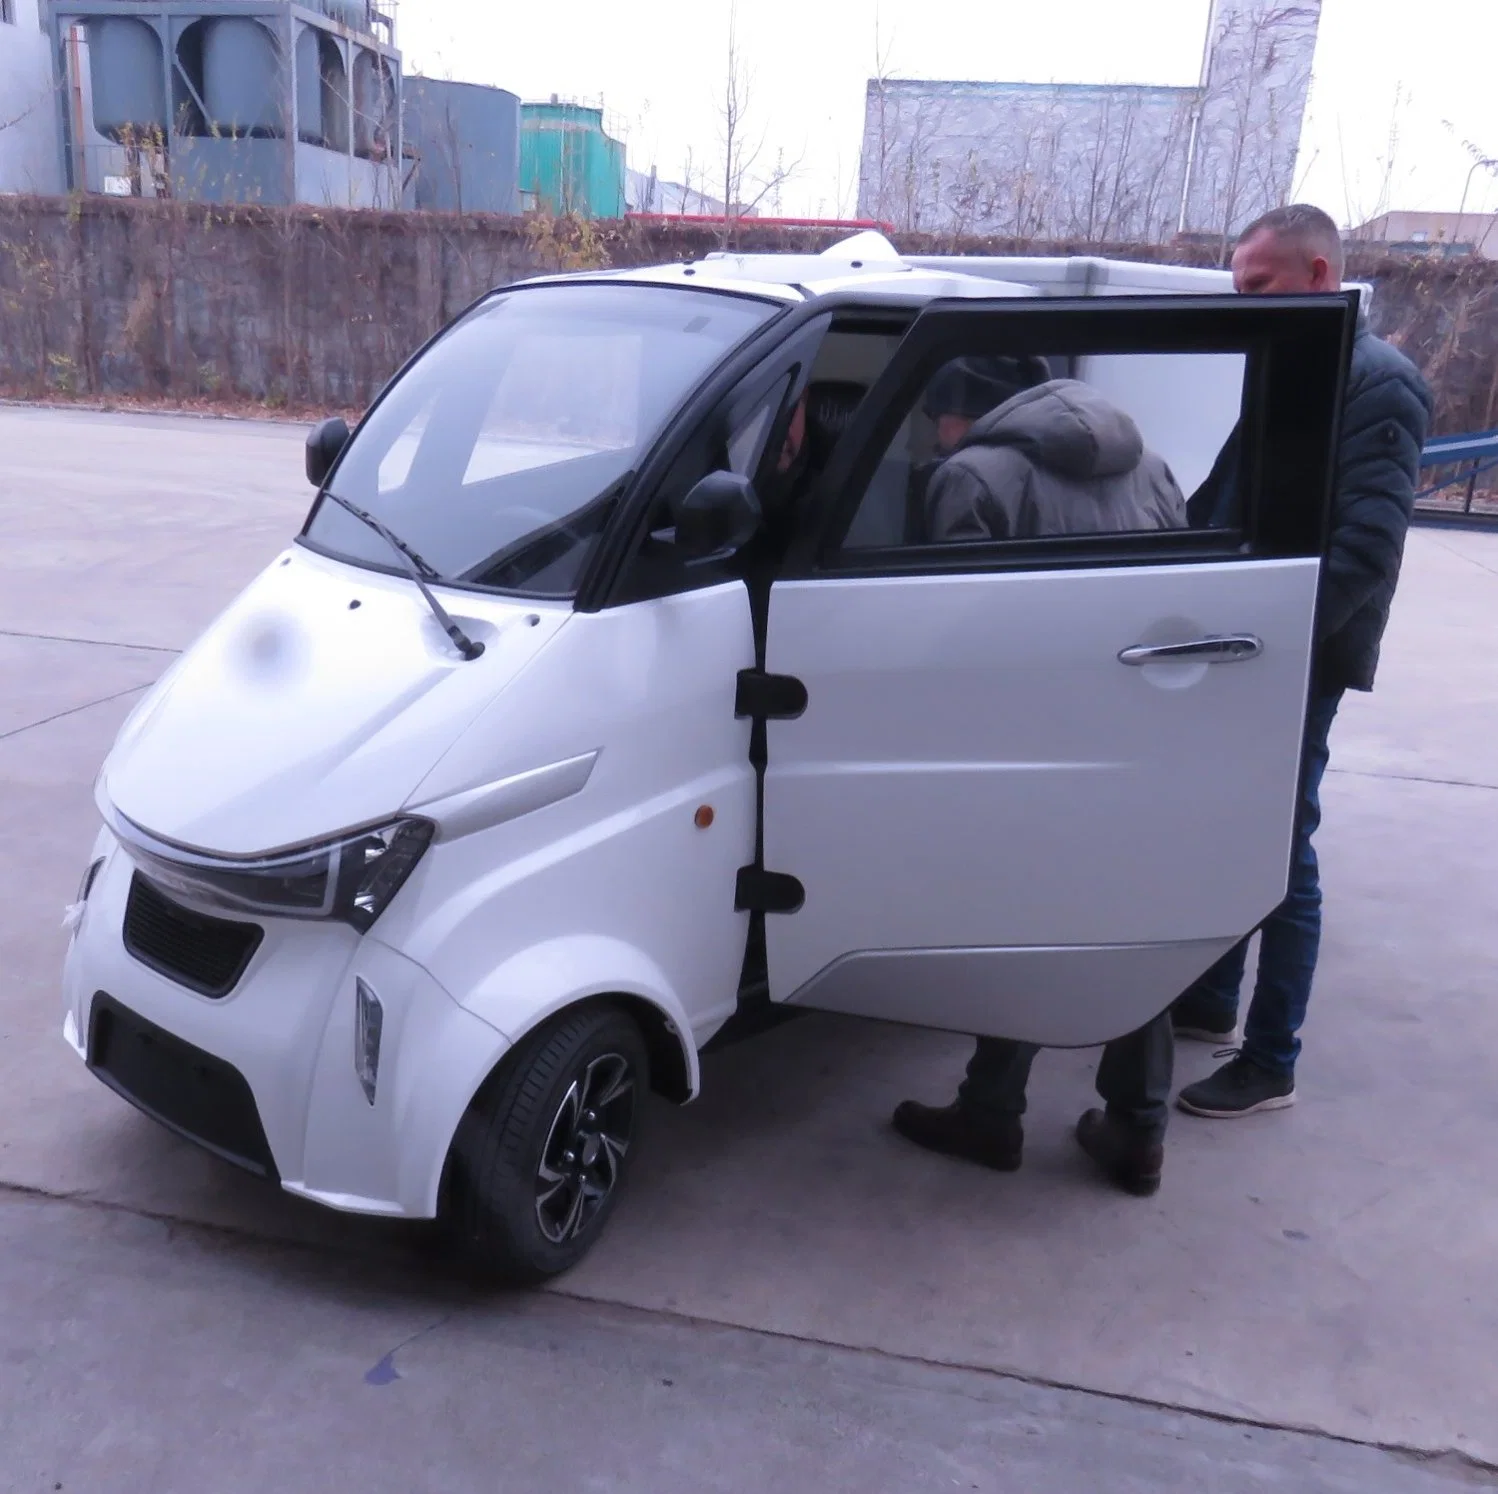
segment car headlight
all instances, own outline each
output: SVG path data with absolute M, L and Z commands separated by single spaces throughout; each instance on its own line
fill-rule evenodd
M 334 840 L 263 858 L 214 857 L 161 844 L 135 826 L 126 827 L 121 837 L 130 856 L 150 879 L 169 892 L 231 912 L 295 918 L 340 920 L 363 932 L 373 925 L 414 869 L 431 841 L 436 827 L 425 819 L 402 817 Z

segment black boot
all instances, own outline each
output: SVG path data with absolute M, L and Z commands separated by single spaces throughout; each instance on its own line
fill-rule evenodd
M 903 1137 L 928 1150 L 972 1161 L 999 1171 L 1015 1171 L 1021 1166 L 1023 1138 L 1022 1124 L 1016 1116 L 985 1123 L 976 1120 L 971 1113 L 954 1104 L 943 1107 L 934 1107 L 906 1100 L 898 1105 L 892 1117 L 893 1128 Z
M 1098 1109 L 1091 1109 L 1084 1113 L 1078 1123 L 1076 1133 L 1079 1144 L 1113 1182 L 1130 1194 L 1143 1197 L 1153 1195 L 1159 1188 L 1163 1163 L 1163 1145 L 1158 1135 L 1129 1126 Z

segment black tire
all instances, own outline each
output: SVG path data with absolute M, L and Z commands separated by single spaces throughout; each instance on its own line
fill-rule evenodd
M 523 1039 L 481 1089 L 460 1124 L 452 1148 L 445 1216 L 449 1236 L 466 1265 L 489 1278 L 515 1285 L 535 1285 L 566 1271 L 585 1255 L 602 1233 L 625 1181 L 638 1141 L 649 1080 L 647 1047 L 637 1024 L 615 1006 L 593 1004 L 562 1012 Z

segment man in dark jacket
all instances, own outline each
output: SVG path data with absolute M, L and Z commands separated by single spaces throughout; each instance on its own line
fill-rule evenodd
M 1059 378 L 1026 389 L 964 427 L 951 455 L 930 475 L 925 529 L 934 543 L 1181 528 L 1187 523 L 1186 502 L 1165 461 L 1145 447 L 1140 431 L 1129 415 L 1087 384 Z M 1108 1109 L 1087 1111 L 1076 1128 L 1079 1143 L 1121 1187 L 1144 1196 L 1159 1186 L 1172 1075 L 1173 1039 L 1168 1011 L 1138 1031 L 1107 1045 L 1097 1073 L 1097 1088 Z M 979 1039 L 955 1103 L 940 1108 L 905 1100 L 895 1111 L 892 1124 L 901 1135 L 926 1148 L 1010 1171 L 1020 1166 L 1028 1075 L 1039 1048 L 1031 1044 L 985 1037 Z
M 1295 1098 L 1294 1071 L 1319 948 L 1321 908 L 1318 862 L 1311 839 L 1320 821 L 1319 787 L 1328 759 L 1328 733 L 1345 689 L 1371 690 L 1413 507 L 1415 480 L 1433 402 L 1424 380 L 1406 357 L 1359 325 L 1354 346 L 1337 460 L 1329 542 L 1321 579 L 1311 695 L 1306 720 L 1306 746 L 1288 896 L 1261 925 L 1258 973 L 1240 1050 L 1210 1077 L 1183 1089 L 1177 1103 L 1190 1114 L 1229 1119 L 1288 1106 Z M 1339 290 L 1343 264 L 1340 236 L 1333 221 L 1317 208 L 1299 205 L 1272 211 L 1243 231 L 1233 258 L 1234 287 L 1247 295 Z M 1235 1036 L 1248 941 L 1247 937 L 1174 1003 L 1173 1018 L 1178 1036 L 1229 1044 Z M 1237 501 L 1232 476 L 1236 463 L 1236 432 L 1208 480 L 1189 503 L 1194 524 L 1232 524 Z

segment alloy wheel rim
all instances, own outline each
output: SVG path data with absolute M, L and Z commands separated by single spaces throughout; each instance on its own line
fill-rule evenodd
M 540 1232 L 553 1244 L 564 1244 L 576 1238 L 589 1226 L 617 1185 L 633 1134 L 636 1095 L 633 1071 L 622 1054 L 609 1053 L 593 1059 L 569 1085 L 552 1120 L 537 1170 L 535 1209 Z

